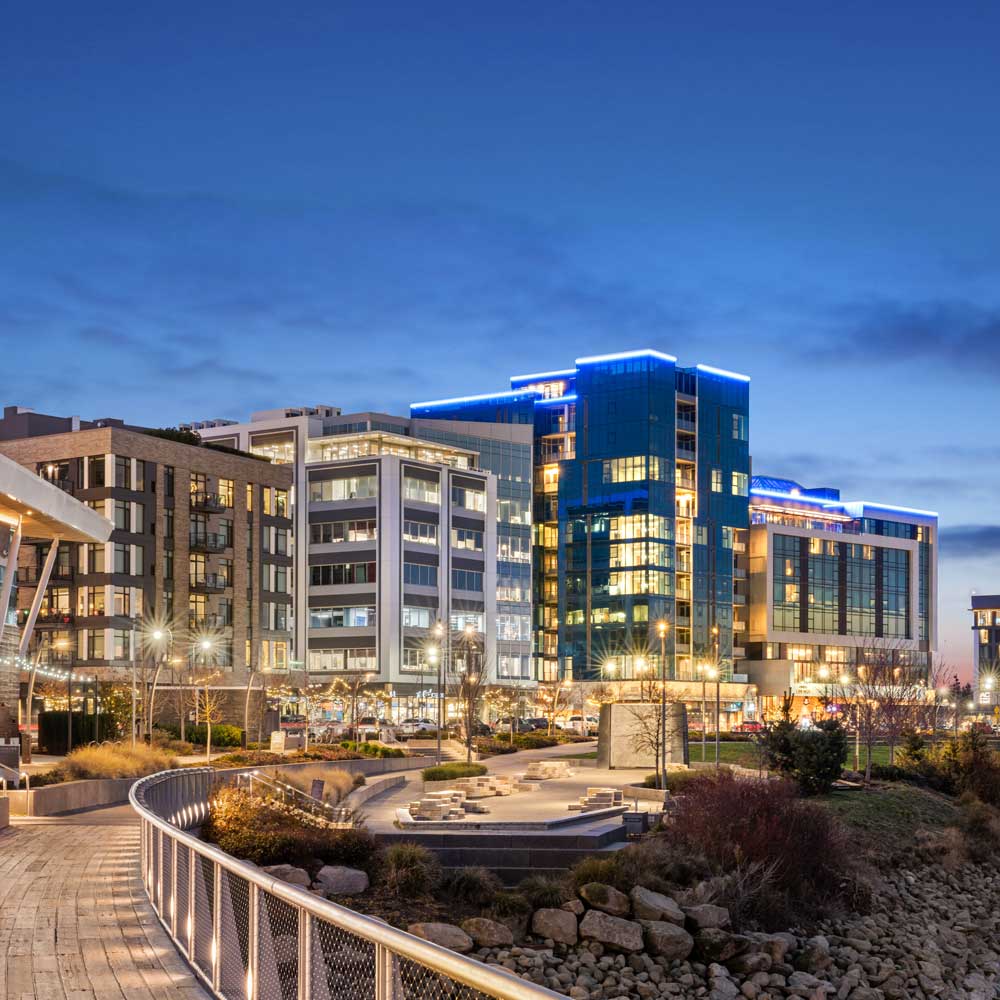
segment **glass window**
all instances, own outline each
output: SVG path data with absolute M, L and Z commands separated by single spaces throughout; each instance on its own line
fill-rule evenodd
M 748 475 L 742 472 L 732 471 L 732 494 L 738 496 L 748 496 Z
M 722 470 L 714 467 L 711 471 L 711 488 L 712 492 L 721 493 L 723 490 L 722 477 Z
M 436 610 L 428 608 L 408 606 L 404 606 L 402 610 L 402 627 L 429 629 L 436 620 Z
M 426 565 L 404 562 L 404 583 L 412 585 L 433 587 L 437 587 L 437 574 L 438 570 L 436 566 L 426 566 Z
M 375 497 L 377 493 L 377 478 L 373 475 L 333 480 L 328 480 L 310 483 L 310 502 L 328 502 L 349 499 Z
M 643 455 L 617 458 L 603 461 L 603 482 L 607 484 L 611 483 L 628 482 L 643 480 L 647 478 L 647 457 Z
M 348 541 L 352 542 L 363 541 L 373 541 L 377 538 L 376 522 L 373 518 L 364 520 L 314 523 L 310 525 L 310 541 L 315 544 L 324 544 Z
M 165 496 L 170 497 L 174 496 L 175 478 L 175 470 L 173 466 L 164 466 L 164 488 Z
M 146 462 L 140 459 L 135 459 L 135 477 L 133 487 L 136 491 L 144 491 L 146 488 Z
M 220 499 L 224 506 L 231 508 L 234 506 L 234 484 L 233 480 L 220 478 L 218 481 L 218 490 Z
M 732 416 L 732 436 L 734 440 L 743 441 L 748 441 L 747 428 L 747 417 L 745 414 L 735 413 Z
M 274 515 L 280 517 L 290 517 L 289 513 L 288 492 L 283 489 L 276 489 L 274 499 Z
M 440 484 L 436 482 L 431 482 L 409 476 L 404 476 L 404 499 L 433 504 L 440 504 Z
M 478 530 L 452 527 L 452 544 L 453 548 L 470 550 L 479 552 L 483 551 L 483 532 Z
M 438 528 L 437 524 L 431 524 L 410 520 L 403 520 L 403 536 L 404 540 L 421 544 L 436 546 L 438 541 Z
M 93 456 L 88 459 L 88 483 L 91 488 L 98 487 L 102 487 L 106 485 L 106 471 L 105 456 L 104 455 Z
M 113 548 L 114 560 L 113 572 L 117 574 L 130 574 L 130 545 L 119 543 L 115 543 Z
M 451 493 L 451 500 L 453 505 L 465 509 L 477 511 L 486 511 L 486 495 L 484 491 L 464 488 L 459 486 L 452 486 Z
M 129 458 L 122 456 L 115 456 L 115 486 L 128 489 L 132 488 L 131 462 Z
M 376 609 L 372 606 L 355 606 L 351 607 L 312 608 L 309 613 L 310 617 L 309 628 L 375 627 L 376 622 Z
M 314 565 L 310 567 L 310 584 L 316 586 L 325 586 L 347 584 L 372 583 L 376 582 L 376 562 L 364 562 L 362 563 L 351 563 L 320 565 Z
M 460 590 L 481 592 L 483 588 L 483 572 L 468 570 L 452 569 L 452 587 Z
M 115 500 L 114 503 L 114 524 L 116 529 L 126 531 L 130 530 L 130 514 L 128 501 Z

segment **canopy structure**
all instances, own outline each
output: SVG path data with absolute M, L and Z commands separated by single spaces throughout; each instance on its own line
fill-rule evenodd
M 0 455 L 0 607 L 0 704 L 16 693 L 19 658 L 25 654 L 47 588 L 59 543 L 63 541 L 104 544 L 109 539 L 113 528 L 112 522 L 54 485 L 8 458 Z M 5 631 L 16 624 L 16 611 L 10 609 L 20 547 L 24 539 L 52 541 L 37 581 L 35 594 L 20 636 L 9 641 L 13 627 L 5 639 Z

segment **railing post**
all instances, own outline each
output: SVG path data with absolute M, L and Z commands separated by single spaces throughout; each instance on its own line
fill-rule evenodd
M 247 1000 L 256 1000 L 258 994 L 259 974 L 259 920 L 260 890 L 256 883 L 249 882 L 248 960 L 248 971 Z
M 221 867 L 218 863 L 213 861 L 213 894 L 214 904 L 213 908 L 212 945 L 212 987 L 215 994 L 219 993 L 221 975 L 221 913 L 222 891 Z
M 298 987 L 297 994 L 298 1000 L 309 1000 L 311 990 L 312 922 L 309 913 L 304 909 L 298 909 Z
M 375 1000 L 397 1000 L 397 996 L 401 997 L 401 992 L 397 994 L 397 966 L 395 954 L 387 947 L 383 945 L 375 945 L 375 970 L 376 974 L 375 989 Z

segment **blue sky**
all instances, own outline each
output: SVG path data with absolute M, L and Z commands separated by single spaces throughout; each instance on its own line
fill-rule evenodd
M 580 354 L 646 346 L 752 374 L 752 447 L 756 470 L 875 499 L 940 510 L 942 657 L 961 668 L 970 662 L 968 591 L 1000 591 L 999 444 L 994 432 L 1000 379 L 1000 132 L 999 6 L 985 3 L 533 4 L 245 3 L 46 3 L 11 10 L 0 34 L 0 337 L 8 355 L 5 402 L 162 425 L 288 403 L 317 402 L 404 412 L 409 401 L 502 386 L 507 373 L 563 366 Z

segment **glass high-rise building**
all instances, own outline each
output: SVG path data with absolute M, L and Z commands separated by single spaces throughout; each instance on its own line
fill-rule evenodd
M 675 357 L 652 349 L 578 358 L 572 368 L 512 377 L 510 390 L 412 404 L 412 418 L 529 425 L 533 427 L 532 518 L 533 658 L 537 679 L 635 680 L 660 671 L 659 623 L 667 622 L 664 669 L 668 678 L 692 680 L 706 664 L 717 664 L 727 678 L 743 652 L 739 638 L 746 630 L 744 584 L 735 571 L 734 555 L 747 543 L 749 477 L 749 378 L 705 365 L 680 367 Z

